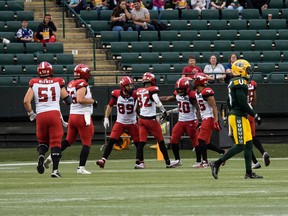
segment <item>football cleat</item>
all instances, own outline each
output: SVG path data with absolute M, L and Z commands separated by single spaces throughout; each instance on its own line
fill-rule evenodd
M 269 166 L 270 162 L 270 157 L 268 153 L 266 152 L 263 153 L 263 158 L 265 165 L 265 166 Z
M 181 160 L 174 160 L 177 162 L 176 165 L 177 166 L 182 166 L 182 164 L 183 164 Z
M 49 167 L 52 162 L 52 160 L 51 155 L 49 155 L 44 162 L 44 164 L 43 164 L 46 169 L 49 169 Z
M 98 160 L 97 159 L 96 163 L 99 167 L 103 169 L 105 165 L 105 163 L 106 161 L 102 159 Z
M 135 164 L 134 167 L 136 169 L 145 169 L 145 167 L 144 163 L 139 163 L 141 164 Z
M 174 168 L 179 165 L 176 164 L 178 164 L 182 161 L 178 160 L 170 160 L 170 164 L 166 164 L 166 168 Z
M 261 164 L 258 162 L 252 166 L 252 169 L 260 169 L 261 168 Z
M 246 179 L 261 179 L 264 177 L 262 176 L 256 175 L 256 173 L 247 174 L 247 172 L 244 177 Z
M 76 174 L 83 174 L 88 175 L 92 173 L 88 171 L 87 171 L 84 166 L 79 166 L 81 167 L 78 167 L 76 172 L 78 173 Z
M 203 168 L 202 163 L 203 162 L 195 162 L 192 166 L 192 168 Z
M 51 173 L 51 177 L 54 178 L 62 178 L 61 174 L 57 171 L 59 170 L 55 170 Z
M 44 158 L 43 154 L 42 156 L 41 154 L 38 158 L 37 172 L 40 174 L 43 174 L 45 169 L 44 168 L 43 164 Z
M 215 162 L 211 162 L 210 164 L 212 175 L 215 179 L 218 179 L 219 165 L 218 166 Z
M 202 168 L 206 168 L 209 167 L 209 163 L 205 162 L 207 161 L 202 161 L 201 166 L 202 164 Z

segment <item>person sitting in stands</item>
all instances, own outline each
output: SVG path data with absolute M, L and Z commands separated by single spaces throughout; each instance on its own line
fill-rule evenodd
M 24 18 L 21 22 L 21 27 L 17 32 L 17 38 L 18 42 L 25 42 L 23 43 L 30 42 L 34 42 L 33 36 L 34 34 L 32 30 L 28 28 L 28 21 L 25 19 Z
M 57 31 L 57 29 L 54 23 L 51 19 L 52 19 L 50 14 L 45 14 L 43 21 L 43 22 L 39 24 L 36 35 L 37 42 L 47 43 L 48 42 L 55 42 L 56 40 L 56 35 L 53 33 Z

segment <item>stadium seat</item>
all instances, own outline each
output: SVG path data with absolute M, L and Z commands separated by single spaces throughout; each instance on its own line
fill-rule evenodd
M 280 51 L 263 51 L 262 54 L 263 58 L 262 56 L 262 61 L 265 62 L 277 62 L 281 61 L 281 55 Z
M 258 39 L 261 40 L 276 40 L 277 36 L 277 34 L 276 30 L 260 30 L 258 31 L 259 35 Z
M 11 21 L 15 20 L 15 18 L 14 11 L 1 11 L 0 16 L 0 21 Z
M 142 53 L 141 56 L 141 63 L 148 64 L 156 64 L 160 63 L 159 60 L 159 54 L 155 52 L 151 53 Z
M 207 20 L 191 20 L 189 21 L 190 25 L 190 30 L 206 30 L 208 29 L 208 25 Z M 203 10 L 202 12 L 206 11 L 207 10 Z
M 54 43 L 46 43 L 46 53 L 54 53 L 52 54 L 59 53 L 63 53 L 64 51 L 63 42 L 56 42 Z
M 179 20 L 179 14 L 178 10 L 163 10 L 159 12 L 161 13 L 160 14 L 161 20 Z
M 159 73 L 157 74 L 161 73 L 159 74 L 165 74 L 170 73 L 170 64 L 154 64 L 152 65 L 153 69 L 152 72 L 156 74 Z
M 227 20 L 209 20 L 209 24 L 208 25 L 210 30 L 218 30 L 223 29 L 221 30 L 228 29 L 228 25 Z
M 221 54 L 223 61 L 224 62 L 228 63 L 230 59 L 231 54 L 236 54 L 237 57 L 240 58 L 240 51 L 236 51 L 230 52 L 232 51 L 227 51 L 225 52 L 221 52 Z
M 272 40 L 257 40 L 255 41 L 254 42 L 255 46 L 255 50 L 259 51 L 263 51 L 267 50 L 268 51 L 273 49 L 273 44 Z
M 15 63 L 15 58 L 13 54 L 0 54 L 0 66 L 3 65 L 14 65 Z
M 111 47 L 110 51 L 111 55 L 114 59 L 118 59 L 117 58 L 119 55 L 120 57 L 122 52 L 125 53 L 129 52 L 128 42 L 111 42 Z
M 254 72 L 251 77 L 251 80 L 253 80 L 257 82 L 258 83 L 263 83 L 264 81 L 264 77 L 263 73 L 259 72 Z
M 247 21 L 245 20 L 229 20 L 228 24 L 229 28 L 229 29 L 238 30 L 242 30 L 247 29 Z
M 149 42 L 131 42 L 131 52 L 137 52 L 139 53 L 144 52 L 148 52 L 150 51 Z
M 28 24 L 28 28 L 30 28 L 33 32 L 37 32 L 38 27 L 41 22 L 37 21 L 29 21 Z
M 24 70 L 23 68 L 24 74 L 28 74 L 35 75 L 37 74 L 37 69 L 38 65 L 25 65 Z M 57 65 L 53 65 L 53 70 L 55 70 L 54 67 L 55 66 Z
M 188 41 L 173 41 L 173 52 L 187 52 L 192 51 L 190 47 L 190 42 Z
M 6 49 L 3 43 L 0 43 L 0 54 L 4 54 L 6 50 Z
M 187 24 L 187 20 L 170 20 L 170 30 L 187 30 L 188 28 Z M 197 22 L 199 21 L 195 21 L 193 22 Z
M 183 68 L 189 64 L 186 63 L 180 63 L 176 64 L 173 64 L 173 69 L 174 67 L 173 73 L 178 73 L 179 74 L 178 77 L 179 77 L 178 80 L 181 76 L 182 70 L 185 69 Z M 170 75 L 166 78 L 168 79 L 168 78 Z M 188 63 L 188 60 L 187 61 Z
M 101 15 L 100 13 L 99 20 L 111 21 L 109 20 L 111 20 L 112 10 L 101 10 Z
M 249 19 L 259 19 L 260 17 L 259 10 L 257 9 L 248 9 L 244 8 L 242 12 L 242 19 L 248 20 Z
M 275 72 L 277 73 L 270 73 L 269 78 L 270 83 L 285 83 L 287 80 L 287 73 L 281 73 Z
M 284 72 L 288 73 L 288 62 L 281 62 L 279 63 L 278 64 L 278 71 L 283 72 Z
M 6 86 L 17 86 L 18 84 L 18 76 L 1 76 L 0 79 L 0 85 L 1 87 Z
M 6 21 L 6 24 L 7 28 L 6 26 L 6 31 L 11 32 L 17 32 L 21 27 L 21 21 Z
M 170 48 L 170 43 L 167 41 L 155 41 L 153 42 L 152 43 L 152 52 L 171 52 L 172 50 L 172 48 Z
M 211 51 L 212 48 L 211 47 L 210 41 L 194 41 L 193 44 L 193 51 L 199 51 L 197 52 L 204 51 Z
M 3 72 L 7 75 L 22 75 L 23 71 L 23 67 L 20 65 L 5 65 L 4 70 L 3 68 Z
M 25 52 L 25 48 L 23 43 L 10 43 L 6 45 L 6 53 L 12 54 L 23 53 Z
M 72 74 L 73 75 L 74 74 L 74 70 L 76 66 L 75 64 L 67 64 L 65 65 L 64 65 L 63 69 L 66 75 L 67 74 Z M 90 81 L 92 81 L 91 78 Z
M 173 84 L 174 85 L 177 81 L 180 77 L 181 78 L 182 75 L 180 74 L 170 74 L 166 76 L 166 84 Z
M 69 64 L 74 64 L 74 58 L 73 54 L 61 53 L 57 53 L 56 56 L 56 64 L 60 64 L 64 65 Z
M 267 8 L 269 9 L 262 10 L 262 18 L 264 19 L 268 19 L 268 14 L 272 14 L 272 19 L 279 19 L 282 17 L 280 16 L 281 14 L 279 10 L 280 9 L 271 8 Z
M 30 80 L 34 77 L 30 76 L 19 76 L 19 86 L 24 86 L 28 87 L 29 85 Z
M 232 40 L 237 40 L 238 36 L 237 35 L 237 30 L 219 30 L 220 38 L 222 40 L 230 40 L 234 41 Z
M 239 40 L 256 40 L 257 38 L 257 31 L 255 30 L 239 30 Z
M 275 42 L 275 50 L 278 50 L 283 51 L 288 50 L 288 46 L 287 39 L 285 40 L 275 40 L 274 44 Z
M 0 32 L 1 37 L 5 38 L 9 40 L 10 40 L 11 43 L 17 42 L 16 36 L 16 32 Z
M 267 29 L 267 25 L 266 20 L 262 19 L 258 20 L 260 19 L 249 19 L 248 24 L 248 26 L 250 30 L 254 29 L 256 30 Z
M 119 32 L 117 31 L 101 31 L 101 35 L 100 42 L 101 46 L 104 47 L 109 46 L 111 42 L 118 42 L 119 40 Z
M 35 63 L 34 59 L 34 55 L 32 54 L 16 54 L 17 61 L 17 65 L 23 65 L 21 66 L 28 65 L 33 65 Z
M 200 52 L 181 52 L 182 56 L 182 63 L 186 63 L 185 67 L 186 66 L 187 66 L 189 58 L 189 57 L 193 55 L 196 61 L 196 63 L 199 62 L 201 62 Z
M 218 31 L 216 30 L 200 30 L 199 32 L 200 36 L 199 40 L 204 40 L 211 41 L 218 40 Z
M 31 54 L 38 53 L 42 53 L 44 52 L 44 48 L 42 43 L 26 43 L 26 52 L 29 53 L 33 53 Z M 46 47 L 48 44 L 47 42 Z
M 167 63 L 168 65 L 168 63 L 172 64 L 176 63 L 180 63 L 179 53 L 177 52 L 163 52 L 161 53 L 162 59 L 162 63 Z
M 81 10 L 80 13 L 81 18 L 85 21 L 86 21 L 90 22 L 88 21 L 98 20 L 98 14 L 97 10 L 92 10 L 88 11 L 84 10 Z
M 202 52 L 202 57 L 203 55 L 202 60 L 201 64 L 202 63 L 208 64 L 211 56 L 214 55 L 216 56 L 218 61 L 220 62 L 220 53 L 218 52 Z
M 24 19 L 25 19 L 29 21 L 33 21 L 34 19 L 34 12 L 32 11 L 17 11 L 16 16 L 16 20 L 21 21 Z
M 269 8 L 278 8 L 279 9 L 284 8 L 284 1 L 282 0 L 273 0 L 269 2 Z
M 213 51 L 219 51 L 217 52 L 224 51 L 230 51 L 232 50 L 231 45 L 231 41 L 229 40 L 222 40 L 218 41 L 214 41 L 213 44 Z
M 201 12 L 201 16 L 202 20 L 219 20 L 219 14 L 218 10 L 202 10 Z
M 158 41 L 158 32 L 156 31 L 143 31 L 141 32 L 140 41 L 146 41 L 150 42 L 154 41 Z
M 109 21 L 103 20 L 99 21 L 99 20 L 95 21 L 91 21 L 90 23 L 90 26 L 96 34 L 100 34 L 102 30 L 103 31 L 107 31 L 110 26 L 108 22 Z
M 256 63 L 261 61 L 261 55 L 260 51 L 243 51 L 242 53 L 242 57 L 246 60 L 250 62 L 254 62 Z
M 235 19 L 239 19 L 239 14 L 238 10 L 233 10 L 225 9 L 223 10 L 222 11 L 222 20 L 228 20 Z
M 139 61 L 139 54 L 137 53 L 122 53 L 121 56 L 120 66 L 125 70 L 126 68 L 126 70 L 131 67 L 131 64 L 137 64 L 141 63 Z
M 254 71 L 258 72 L 262 72 L 264 74 L 268 74 L 275 71 L 275 63 L 267 62 L 263 63 L 259 63 L 258 62 L 257 67 L 256 69 L 258 69 Z
M 288 50 L 284 50 L 283 52 L 282 50 L 282 61 L 284 62 L 288 62 Z
M 177 41 L 178 39 L 178 31 L 170 30 L 172 31 L 160 31 L 160 40 L 163 41 Z
M 198 20 L 199 18 L 199 12 L 197 10 L 185 9 L 183 11 L 182 9 L 182 13 L 181 16 L 182 20 Z
M 180 40 L 183 41 L 194 41 L 199 39 L 198 36 L 198 31 L 194 30 L 187 30 L 189 31 L 181 30 L 183 31 L 179 31 L 180 35 Z
M 154 20 L 158 20 L 159 16 L 159 14 L 157 10 L 149 10 L 150 18 L 151 20 L 156 19 Z
M 275 30 L 282 29 L 286 29 L 287 27 L 286 20 L 282 19 L 272 19 L 271 21 L 270 19 L 268 23 L 269 29 L 277 29 Z
M 24 9 L 24 1 L 7 1 L 7 5 L 6 10 L 13 11 L 23 11 Z
M 252 47 L 251 42 L 250 40 L 237 40 L 239 41 L 234 41 L 234 46 L 232 46 L 232 49 L 235 51 L 241 51 L 245 50 L 248 51 L 252 51 Z
M 277 31 L 278 33 L 277 39 L 284 40 L 288 38 L 288 29 L 281 29 Z
M 6 31 L 6 26 L 5 21 L 0 21 L 0 32 L 2 32 Z
M 138 41 L 138 32 L 136 31 L 121 31 L 120 34 L 120 40 L 121 42 L 125 41 L 127 42 Z
M 56 63 L 55 59 L 54 54 L 50 53 L 46 53 L 44 54 L 40 54 L 36 56 L 37 58 L 36 63 L 39 64 L 44 61 L 46 61 L 53 65 Z
M 149 70 L 149 64 L 133 64 L 135 63 L 131 64 L 132 71 L 132 75 L 134 76 L 133 74 L 141 74 L 141 76 L 146 72 L 150 71 Z
M 281 11 L 281 18 L 284 19 L 288 19 L 288 8 L 282 8 Z

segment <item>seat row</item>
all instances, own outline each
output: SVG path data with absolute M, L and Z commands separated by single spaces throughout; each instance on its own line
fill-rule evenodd
M 52 64 L 73 64 L 74 62 L 74 56 L 71 54 L 62 53 L 52 54 L 47 53 L 49 54 L 44 53 L 46 54 L 40 54 L 36 55 L 32 54 L 0 54 L 0 65 L 27 65 L 38 64 L 44 61 L 46 61 Z
M 17 32 L 21 27 L 21 21 L 0 21 L 0 32 Z M 28 28 L 29 28 L 35 32 L 37 31 L 38 27 L 41 22 L 37 21 L 29 21 Z
M 150 18 L 158 20 L 202 20 L 224 20 L 239 19 L 239 17 L 245 20 L 248 19 L 261 19 L 259 18 L 267 19 L 267 15 L 271 14 L 274 19 L 288 19 L 288 8 L 278 9 L 274 9 L 270 8 L 262 11 L 262 17 L 259 13 L 259 9 L 244 9 L 240 15 L 238 10 L 231 10 L 225 9 L 221 11 L 215 10 L 202 10 L 201 15 L 197 10 L 193 10 L 189 9 L 180 11 L 176 10 L 164 10 L 159 13 L 155 10 L 149 10 Z M 100 15 L 96 10 L 88 11 L 83 10 L 79 12 L 81 17 L 85 22 L 88 22 L 98 20 L 104 20 L 108 21 L 111 20 L 112 10 L 102 10 Z
M 59 53 L 63 53 L 64 50 L 62 42 L 48 43 L 47 42 L 44 46 L 42 43 L 17 43 L 13 42 L 15 43 L 11 43 L 4 45 L 5 44 L 0 44 L 0 54 L 8 54 L 27 53 L 31 54 L 40 53 L 46 52 L 44 53 L 52 53 L 54 54 Z M 4 37 L 10 40 L 10 39 L 5 36 L 8 36 L 4 34 Z M 1 31 L 0 34 L 1 36 Z
M 20 21 L 24 19 L 28 20 L 29 21 L 33 21 L 34 19 L 34 12 L 32 11 L 0 11 L 0 21 Z
M 1 13 L 4 11 L 23 11 L 24 9 L 24 1 L 2 1 L 4 0 L 0 1 L 0 9 Z
M 188 52 L 156 52 L 148 53 L 150 52 L 139 53 L 135 52 L 127 53 L 121 53 L 116 57 L 122 65 L 124 64 L 143 63 L 147 64 L 164 63 L 170 64 L 179 63 L 185 63 L 187 64 L 189 57 L 193 55 L 197 63 L 208 63 L 211 56 L 216 55 L 218 63 L 228 64 L 230 57 L 232 53 L 237 55 L 239 59 L 242 58 L 247 60 L 252 63 L 257 63 L 257 64 L 261 63 L 276 62 L 288 62 L 288 51 L 240 51 L 236 52 L 192 52 L 194 53 Z

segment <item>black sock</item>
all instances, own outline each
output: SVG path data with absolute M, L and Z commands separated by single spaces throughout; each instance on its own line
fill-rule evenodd
M 254 164 L 258 163 L 258 161 L 255 156 L 253 150 L 252 153 L 252 160 Z
M 45 156 L 46 153 L 49 149 L 48 145 L 43 143 L 41 144 L 39 144 L 38 148 L 37 146 L 38 155 L 41 156 Z
M 144 161 L 144 155 L 143 151 L 145 144 L 145 142 L 139 142 L 137 149 L 136 156 L 136 164 L 138 163 L 139 165 L 139 161 Z
M 70 144 L 69 143 L 66 139 L 62 141 L 61 144 L 61 151 L 63 152 L 66 148 L 70 147 Z
M 164 158 L 164 161 L 165 159 L 167 165 L 171 164 L 170 163 L 170 160 L 168 154 L 168 153 L 164 140 L 163 140 L 159 142 L 158 142 L 160 150 Z
M 205 141 L 199 139 L 199 144 L 202 157 L 203 161 L 209 162 L 208 161 L 207 150 L 207 146 L 205 142 Z
M 180 156 L 179 151 L 180 149 L 178 144 L 171 143 L 172 149 L 175 159 L 176 160 L 180 160 Z
M 263 155 L 265 151 L 262 144 L 258 138 L 257 137 L 253 137 L 253 143 L 256 148 L 260 151 L 261 155 Z
M 83 144 L 82 149 L 80 153 L 80 157 L 79 166 L 85 166 L 86 164 L 86 162 L 88 158 L 90 150 L 90 146 L 84 145 Z
M 195 147 L 196 158 L 196 162 L 201 163 L 201 149 L 199 145 Z
M 207 149 L 214 151 L 220 154 L 224 154 L 226 152 L 224 150 L 210 143 L 210 144 L 207 145 Z
M 62 155 L 61 156 L 61 151 L 60 147 L 55 147 L 51 148 L 51 155 L 53 163 L 53 170 L 57 170 L 59 165 L 60 160 Z
M 108 143 L 107 146 L 106 146 L 102 157 L 106 159 L 108 159 L 109 155 L 111 154 L 113 147 L 116 142 L 116 140 L 112 138 L 111 138 Z

